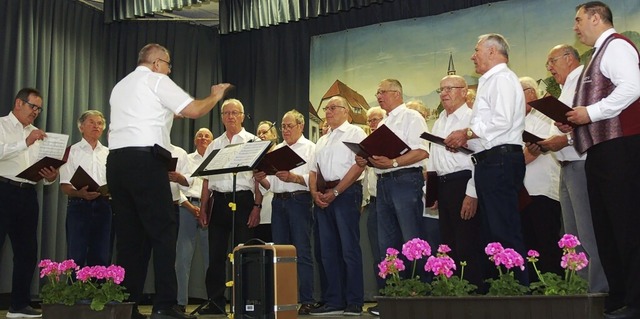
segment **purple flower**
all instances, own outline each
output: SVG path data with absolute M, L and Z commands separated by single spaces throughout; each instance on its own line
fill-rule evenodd
M 439 244 L 438 251 L 440 253 L 445 254 L 451 251 L 450 247 L 449 246 L 445 244 L 441 244 L 440 246 Z
M 453 270 L 456 270 L 456 265 L 452 258 L 446 255 L 442 256 L 437 256 L 439 257 L 430 256 L 427 261 L 425 265 L 425 271 L 433 272 L 436 276 L 440 275 L 444 275 L 449 279 L 453 274 Z
M 573 249 L 580 245 L 582 245 L 581 244 L 577 237 L 573 235 L 569 234 L 565 234 L 560 240 L 558 243 L 559 247 L 562 248 L 569 249 Z
M 563 268 L 575 271 L 579 271 L 588 265 L 588 260 L 584 252 L 577 253 L 573 252 L 570 252 L 563 255 L 561 259 L 561 265 Z
M 494 256 L 495 254 L 504 250 L 503 246 L 499 243 L 497 242 L 493 242 L 495 243 L 490 243 L 486 246 L 485 251 L 486 254 L 490 256 Z
M 540 256 L 538 252 L 535 250 L 529 250 L 528 252 L 528 256 L 531 257 L 538 257 Z
M 421 259 L 423 256 L 427 256 L 431 255 L 431 248 L 427 241 L 418 238 L 414 238 L 409 241 L 403 245 L 402 250 L 403 255 L 410 261 Z

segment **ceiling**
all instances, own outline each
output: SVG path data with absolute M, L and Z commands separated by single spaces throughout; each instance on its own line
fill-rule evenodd
M 157 13 L 152 17 L 137 18 L 140 20 L 162 20 L 167 21 L 188 22 L 208 26 L 215 26 L 219 25 L 219 5 L 218 0 L 214 0 L 206 2 L 170 12 Z M 104 0 L 77 0 L 81 2 L 103 11 L 104 4 Z

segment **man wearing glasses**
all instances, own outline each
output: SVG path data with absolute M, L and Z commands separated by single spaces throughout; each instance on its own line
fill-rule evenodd
M 153 252 L 156 291 L 151 319 L 186 318 L 196 318 L 185 314 L 177 307 L 177 283 L 175 270 L 177 219 L 173 205 L 166 165 L 171 155 L 164 155 L 170 147 L 170 132 L 174 117 L 178 115 L 189 118 L 197 118 L 208 113 L 223 97 L 230 84 L 219 84 L 211 87 L 210 95 L 198 101 L 187 94 L 168 77 L 171 71 L 171 60 L 168 49 L 153 43 L 145 46 L 139 51 L 137 68 L 115 85 L 110 98 L 111 109 L 109 139 L 110 152 L 107 161 L 107 179 L 113 200 L 112 205 L 115 215 L 117 263 L 128 271 L 123 283 L 130 294 L 129 300 L 139 302 L 142 295 L 151 248 Z M 138 312 L 137 306 L 132 313 L 132 318 L 147 318 Z
M 31 88 L 23 88 L 16 95 L 12 112 L 8 115 L 0 118 L 0 204 L 0 248 L 8 234 L 14 253 L 13 276 L 10 307 L 6 317 L 25 318 L 41 318 L 41 313 L 30 307 L 31 294 L 30 289 L 34 270 L 37 264 L 37 232 L 39 208 L 34 182 L 15 176 L 36 162 L 41 140 L 47 137 L 45 132 L 36 128 L 33 123 L 42 110 L 42 96 L 38 90 Z M 41 169 L 40 174 L 45 180 L 45 185 L 53 184 L 58 175 L 58 170 L 53 167 Z
M 411 150 L 396 158 L 388 158 L 384 156 L 373 156 L 368 159 L 374 166 L 377 177 L 376 195 L 377 226 L 380 256 L 385 256 L 386 249 L 392 247 L 400 251 L 404 243 L 414 238 L 421 237 L 422 218 L 424 209 L 422 188 L 424 184 L 423 169 L 425 160 L 428 156 L 428 143 L 419 136 L 428 130 L 426 122 L 422 115 L 417 111 L 407 108 L 403 101 L 402 85 L 395 79 L 384 79 L 379 85 L 375 95 L 381 108 L 387 112 L 387 117 L 377 125 L 385 125 L 409 146 Z M 356 156 L 356 160 L 362 167 L 366 166 L 366 159 Z
M 200 213 L 200 222 L 203 227 L 209 227 L 209 267 L 206 274 L 206 288 L 210 303 L 207 307 L 200 310 L 200 314 L 225 314 L 226 301 L 225 294 L 227 280 L 225 271 L 227 263 L 229 236 L 234 232 L 234 237 L 233 247 L 245 242 L 254 237 L 255 227 L 259 225 L 262 196 L 254 179 L 251 171 L 236 173 L 235 200 L 237 209 L 235 213 L 235 226 L 233 222 L 233 213 L 228 204 L 233 201 L 234 186 L 232 173 L 204 176 L 201 198 L 201 212 L 206 212 L 211 192 L 213 193 L 213 206 L 208 225 L 205 213 Z M 206 159 L 212 151 L 221 149 L 229 145 L 255 141 L 259 141 L 258 137 L 246 131 L 243 127 L 243 123 L 245 116 L 243 104 L 238 99 L 228 99 L 223 104 L 221 110 L 223 124 L 226 130 L 207 147 L 204 157 Z
M 327 281 L 325 305 L 310 311 L 310 315 L 348 315 L 359 316 L 362 312 L 364 294 L 362 264 L 362 254 L 359 243 L 360 239 L 359 223 L 362 192 L 361 176 L 364 168 L 356 164 L 353 154 L 342 141 L 359 143 L 367 136 L 360 127 L 348 123 L 349 110 L 347 100 L 340 96 L 334 96 L 328 102 L 325 108 L 327 122 L 331 128 L 328 134 L 321 137 L 316 144 L 315 163 L 310 167 L 309 180 L 309 187 L 316 206 L 322 262 L 326 275 L 331 279 Z
M 308 315 L 312 309 L 318 308 L 313 298 L 314 280 L 314 272 L 311 245 L 311 236 L 313 223 L 312 210 L 312 198 L 309 191 L 309 168 L 315 161 L 315 144 L 304 137 L 302 133 L 304 129 L 304 116 L 296 110 L 290 110 L 283 116 L 281 128 L 284 141 L 276 146 L 276 148 L 289 147 L 307 163 L 288 171 L 280 171 L 273 175 L 268 176 L 263 172 L 257 172 L 255 176 L 265 188 L 271 190 L 274 194 L 271 204 L 272 210 L 272 228 L 273 240 L 275 244 L 290 244 L 296 246 L 297 258 L 297 265 L 299 281 L 299 298 L 301 305 L 298 311 L 298 315 Z

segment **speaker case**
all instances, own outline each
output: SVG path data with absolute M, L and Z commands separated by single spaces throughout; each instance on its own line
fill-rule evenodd
M 237 246 L 233 251 L 233 276 L 234 280 L 233 291 L 233 309 L 235 318 L 247 318 L 282 319 L 297 318 L 298 297 L 297 270 L 297 260 L 295 247 L 291 245 L 279 245 L 267 244 L 263 245 Z

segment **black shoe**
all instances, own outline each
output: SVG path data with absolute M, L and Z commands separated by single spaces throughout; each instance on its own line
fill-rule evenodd
M 311 315 L 318 316 L 339 315 L 343 315 L 344 311 L 344 308 L 338 308 L 330 306 L 326 304 L 316 309 L 312 309 L 309 314 Z
M 199 310 L 198 313 L 202 315 L 213 314 L 222 314 L 226 315 L 225 307 L 223 305 L 222 307 L 217 304 L 211 301 L 208 306 Z
M 369 307 L 367 310 L 368 313 L 374 316 L 380 316 L 379 312 L 379 308 L 377 304 L 376 306 Z
M 624 307 L 610 313 L 605 313 L 604 316 L 607 319 L 636 319 L 640 318 L 640 308 L 630 307 Z
M 344 311 L 343 314 L 345 316 L 361 316 L 362 312 L 362 306 L 356 305 L 348 305 Z
M 321 306 L 319 303 L 315 303 L 313 304 L 302 304 L 298 310 L 298 315 L 309 315 L 311 310 L 319 308 Z
M 17 310 L 10 308 L 9 309 L 6 315 L 6 318 L 42 318 L 42 313 L 39 311 L 34 309 L 30 306 L 26 306 L 26 307 Z
M 152 312 L 151 319 L 197 319 L 197 316 L 186 314 L 185 313 L 180 311 L 180 309 L 176 306 L 167 309 L 163 309 L 155 310 Z

